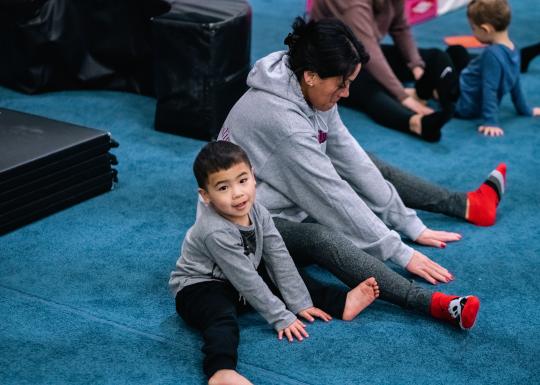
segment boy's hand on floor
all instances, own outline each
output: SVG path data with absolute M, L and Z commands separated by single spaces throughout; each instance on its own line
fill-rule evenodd
M 284 333 L 289 342 L 293 342 L 295 336 L 300 342 L 305 338 L 310 337 L 305 329 L 305 326 L 300 320 L 296 319 L 292 324 L 285 328 L 278 331 L 278 338 L 280 341 L 283 337 Z
M 326 322 L 330 321 L 332 318 L 329 314 L 318 308 L 314 307 L 311 307 L 299 312 L 299 315 L 305 319 L 310 322 L 314 322 L 315 318 L 313 317 L 319 318 L 325 321 Z
M 479 126 L 478 129 L 479 132 L 484 134 L 486 136 L 503 136 L 504 132 L 502 128 L 493 126 Z
M 537 117 L 540 116 L 540 107 L 534 107 L 533 110 L 533 116 Z
M 415 242 L 422 245 L 435 247 L 442 248 L 446 248 L 446 242 L 460 241 L 461 235 L 458 233 L 432 230 L 428 228 L 422 232 Z
M 423 254 L 415 250 L 411 259 L 407 265 L 406 268 L 408 271 L 421 277 L 432 284 L 443 283 L 447 283 L 454 279 L 451 273 L 446 269 L 433 261 Z

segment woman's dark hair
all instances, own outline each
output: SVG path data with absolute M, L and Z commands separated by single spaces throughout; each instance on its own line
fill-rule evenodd
M 289 66 L 300 82 L 304 71 L 314 71 L 321 79 L 340 75 L 344 79 L 351 75 L 358 64 L 365 64 L 370 59 L 362 44 L 356 38 L 350 28 L 337 19 L 324 19 L 306 22 L 303 18 L 297 16 L 292 25 L 293 31 L 285 38 L 284 43 L 288 46 Z
M 240 163 L 244 163 L 251 169 L 251 163 L 245 151 L 239 146 L 227 141 L 216 141 L 206 144 L 201 150 L 194 161 L 193 168 L 194 174 L 199 187 L 203 189 L 207 188 L 208 179 L 210 174 L 223 170 L 226 170 Z

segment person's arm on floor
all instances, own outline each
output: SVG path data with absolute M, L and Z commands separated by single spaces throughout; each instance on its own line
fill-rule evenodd
M 282 238 L 274 224 L 270 214 L 262 205 L 258 205 L 258 210 L 263 226 L 263 252 L 262 256 L 269 274 L 276 286 L 279 290 L 288 309 L 295 314 L 297 314 L 313 305 L 310 295 L 288 251 Z
M 313 306 L 310 295 L 288 251 L 282 238 L 274 224 L 270 214 L 263 206 L 259 206 L 260 211 L 263 223 L 263 257 L 268 273 L 279 290 L 288 309 L 312 323 L 315 317 L 327 322 L 333 318 L 324 311 Z M 290 341 L 291 339 L 286 330 L 279 333 L 279 340 L 284 333 Z
M 519 75 L 514 86 L 511 90 L 511 98 L 517 113 L 521 115 L 528 116 L 540 116 L 540 108 L 538 107 L 531 108 L 526 101 L 526 99 L 522 90 L 521 83 Z
M 273 188 L 299 207 L 319 223 L 344 234 L 357 246 L 379 259 L 384 260 L 390 259 L 432 283 L 438 282 L 447 282 L 452 277 L 446 270 L 402 242 L 399 234 L 388 229 L 384 223 L 377 217 L 347 182 L 339 176 L 328 156 L 322 151 L 317 135 L 309 121 L 299 116 L 295 119 L 289 119 L 281 123 L 294 126 L 293 135 L 283 137 L 281 141 L 275 144 L 276 151 L 268 160 L 263 169 L 258 172 L 262 180 L 270 181 Z
M 374 19 L 372 6 L 370 1 L 356 2 L 349 8 L 343 12 L 342 17 L 343 22 L 351 28 L 357 38 L 364 46 L 371 58 L 362 70 L 367 70 L 384 88 L 406 107 L 417 113 L 427 114 L 433 111 L 412 97 L 408 95 L 399 79 L 396 76 L 387 61 L 381 49 L 378 37 L 377 26 Z
M 483 122 L 478 128 L 478 131 L 487 136 L 502 136 L 504 133 L 503 129 L 500 127 L 498 118 L 499 108 L 498 98 L 497 94 L 502 74 L 502 70 L 501 65 L 493 53 L 486 49 L 481 58 L 482 90 L 481 110 Z
M 388 226 L 400 232 L 413 241 L 427 228 L 413 210 L 408 208 L 404 205 L 395 188 L 391 183 L 385 180 L 380 172 L 363 149 L 341 121 L 337 107 L 325 113 L 329 116 L 328 123 L 329 127 L 326 152 L 337 172 L 343 179 L 347 181 L 373 212 Z
M 417 80 L 423 75 L 425 64 L 421 57 L 411 32 L 410 27 L 405 14 L 404 5 L 403 1 L 393 2 L 396 6 L 395 11 L 395 16 L 392 21 L 389 29 L 389 33 L 395 44 L 399 49 L 405 60 L 407 65 L 413 73 L 415 80 Z
M 240 242 L 238 230 L 231 229 L 217 231 L 206 237 L 205 244 L 214 261 L 219 267 L 227 278 L 235 288 L 262 317 L 278 331 L 286 328 L 294 323 L 298 319 L 291 311 L 287 310 L 284 303 L 277 297 L 273 294 L 256 270 L 251 259 L 245 255 L 241 242 Z
M 402 84 L 393 72 L 384 55 L 380 47 L 378 36 L 377 27 L 373 19 L 374 17 L 371 2 L 357 2 L 342 14 L 343 22 L 351 28 L 357 38 L 364 46 L 370 57 L 369 62 L 365 65 L 365 69 L 398 100 L 401 102 L 408 97 Z

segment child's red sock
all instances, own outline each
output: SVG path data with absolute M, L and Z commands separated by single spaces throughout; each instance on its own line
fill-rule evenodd
M 480 300 L 475 296 L 470 296 L 460 297 L 446 294 L 439 292 L 435 292 L 432 296 L 430 308 L 430 313 L 433 317 L 444 320 L 459 326 L 465 330 L 469 330 L 474 326 L 480 306 Z
M 490 174 L 486 180 L 476 191 L 467 193 L 468 205 L 467 221 L 468 221 L 479 226 L 490 226 L 495 223 L 497 207 L 505 191 L 506 179 L 506 165 L 502 162 Z

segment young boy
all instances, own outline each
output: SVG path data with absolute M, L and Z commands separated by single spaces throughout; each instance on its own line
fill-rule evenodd
M 519 114 L 529 116 L 540 116 L 540 108 L 528 106 L 522 91 L 520 81 L 520 58 L 519 51 L 509 37 L 508 29 L 511 18 L 511 11 L 507 0 L 472 0 L 468 5 L 467 14 L 474 36 L 481 42 L 488 45 L 480 55 L 469 62 L 468 58 L 456 59 L 456 51 L 448 50 L 458 69 L 466 64 L 460 75 L 459 82 L 459 97 L 456 104 L 456 116 L 463 118 L 482 118 L 482 123 L 477 130 L 487 136 L 501 136 L 504 132 L 499 123 L 498 118 L 499 105 L 504 94 L 510 93 L 514 106 Z M 461 66 L 456 61 L 462 61 Z
M 218 384 L 242 385 L 251 383 L 236 371 L 239 336 L 237 314 L 248 309 L 247 303 L 257 310 L 276 330 L 280 339 L 285 335 L 289 341 L 308 337 L 304 324 L 298 319 L 297 314 L 311 322 L 316 317 L 328 322 L 333 316 L 350 321 L 379 296 L 379 288 L 375 278 L 369 278 L 348 292 L 335 288 L 324 286 L 307 277 L 302 280 L 268 211 L 255 201 L 255 181 L 250 162 L 245 152 L 238 146 L 229 142 L 219 141 L 207 144 L 198 155 L 194 163 L 194 172 L 204 204 L 199 203 L 196 222 L 188 231 L 183 243 L 181 255 L 170 278 L 169 285 L 176 299 L 176 310 L 187 324 L 201 330 L 204 341 L 203 351 L 205 355 L 203 367 L 211 385 Z M 314 307 L 313 303 L 327 311 Z

